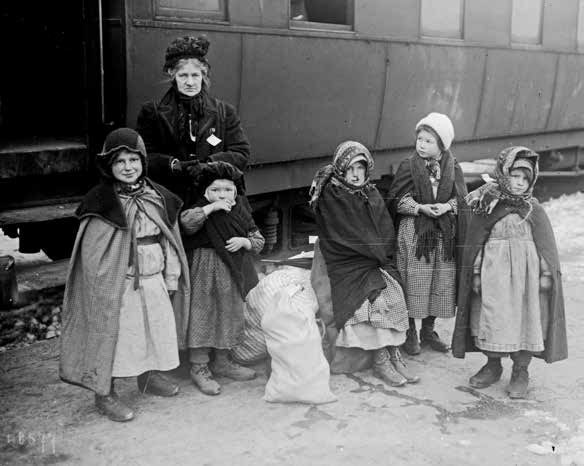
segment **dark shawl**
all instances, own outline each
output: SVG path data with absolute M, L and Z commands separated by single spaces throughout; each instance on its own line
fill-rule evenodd
M 243 300 L 251 289 L 257 285 L 258 277 L 250 254 L 243 248 L 233 253 L 228 251 L 225 247 L 227 240 L 235 236 L 247 238 L 249 233 L 258 229 L 251 214 L 251 209 L 247 200 L 244 196 L 238 195 L 236 199 L 236 203 L 230 212 L 218 211 L 211 213 L 204 223 L 204 227 L 192 235 L 186 235 L 183 240 L 185 248 L 189 251 L 199 248 L 213 248 L 229 269 L 232 277 L 239 289 Z M 192 207 L 203 207 L 210 203 L 203 196 Z
M 567 344 L 566 327 L 560 265 L 554 234 L 550 221 L 542 206 L 532 199 L 532 210 L 527 219 L 530 223 L 534 240 L 538 253 L 549 265 L 552 274 L 553 286 L 550 292 L 549 321 L 548 328 L 544 330 L 545 349 L 542 356 L 546 362 L 550 363 L 567 358 Z M 502 201 L 497 205 L 489 216 L 473 215 L 468 229 L 462 262 L 462 271 L 459 283 L 458 300 L 458 309 L 452 343 L 452 352 L 455 357 L 464 358 L 466 352 L 479 351 L 474 345 L 470 330 L 470 316 L 471 308 L 473 264 L 477 254 L 484 246 L 494 225 L 505 216 L 513 212 L 519 213 L 517 206 L 512 206 Z
M 421 204 L 445 203 L 454 197 L 458 200 L 458 214 L 456 215 L 451 211 L 435 219 L 421 214 L 415 218 L 415 228 L 417 239 L 416 258 L 426 257 L 429 261 L 429 255 L 437 246 L 439 233 L 442 233 L 444 248 L 444 260 L 451 260 L 457 258 L 459 247 L 463 243 L 468 221 L 468 210 L 464 199 L 467 194 L 463 173 L 455 158 L 450 151 L 444 151 L 440 163 L 441 176 L 436 198 L 434 198 L 425 159 L 415 153 L 404 160 L 399 166 L 388 195 L 388 201 L 390 212 L 395 220 L 398 229 L 401 218 L 396 209 L 401 199 L 405 194 L 410 193 L 415 201 Z
M 395 234 L 393 224 L 383 200 L 375 186 L 368 184 L 360 194 L 353 193 L 341 183 L 329 182 L 324 188 L 316 206 L 316 221 L 319 233 L 320 246 L 326 263 L 331 285 L 333 312 L 337 328 L 341 329 L 366 299 L 374 299 L 386 285 L 379 267 L 385 269 L 391 276 L 400 281 L 399 275 L 395 266 L 394 250 L 395 246 Z

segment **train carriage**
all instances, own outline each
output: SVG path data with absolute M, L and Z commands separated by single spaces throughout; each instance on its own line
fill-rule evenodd
M 85 0 L 81 3 L 70 0 L 56 8 L 39 2 L 39 9 L 12 1 L 2 14 L 2 56 L 13 71 L 0 78 L 1 119 L 0 128 L 0 225 L 13 235 L 18 225 L 23 249 L 44 248 L 55 256 L 66 255 L 71 214 L 78 198 L 89 188 L 92 158 L 106 132 L 117 126 L 134 126 L 141 103 L 162 96 L 169 83 L 161 68 L 166 45 L 176 36 L 206 34 L 211 41 L 212 93 L 236 105 L 253 147 L 253 167 L 247 175 L 248 190 L 271 246 L 284 250 L 305 244 L 312 225 L 305 204 L 305 191 L 316 169 L 327 161 L 339 140 L 354 139 L 363 142 L 376 156 L 376 177 L 391 173 L 394 166 L 412 150 L 414 124 L 431 110 L 449 114 L 456 128 L 455 154 L 461 162 L 491 157 L 508 144 L 525 144 L 541 152 L 544 173 L 566 169 L 573 180 L 578 175 L 579 153 L 584 141 L 584 0 Z

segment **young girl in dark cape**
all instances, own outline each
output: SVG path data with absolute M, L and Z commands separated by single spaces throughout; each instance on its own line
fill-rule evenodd
M 487 362 L 469 381 L 473 388 L 484 388 L 498 381 L 502 374 L 501 358 L 510 355 L 513 362 L 511 380 L 507 390 L 511 398 L 526 398 L 528 385 L 528 366 L 533 355 L 543 358 L 549 363 L 567 358 L 567 341 L 560 267 L 554 234 L 545 211 L 532 195 L 538 172 L 538 155 L 526 147 L 510 147 L 500 152 L 495 172 L 495 181 L 486 184 L 469 194 L 467 199 L 474 212 L 469 228 L 465 244 L 458 298 L 458 311 L 453 339 L 453 356 L 462 358 L 469 351 L 482 351 L 487 357 Z
M 389 208 L 398 228 L 397 264 L 403 283 L 409 315 L 409 328 L 403 350 L 410 354 L 420 354 L 420 345 L 416 329 L 415 319 L 423 319 L 420 334 L 421 342 L 436 351 L 447 352 L 449 347 L 434 330 L 435 318 L 451 318 L 455 316 L 456 297 L 457 257 L 464 239 L 468 214 L 464 199 L 467 193 L 462 172 L 450 149 L 454 136 L 454 127 L 446 115 L 432 112 L 416 124 L 416 152 L 402 162 L 399 166 L 389 192 Z
M 237 380 L 249 380 L 255 378 L 255 372 L 232 361 L 228 351 L 238 344 L 242 335 L 244 323 L 243 306 L 247 294 L 257 284 L 258 279 L 250 253 L 259 253 L 264 246 L 264 239 L 253 220 L 250 206 L 242 191 L 242 172 L 227 162 L 208 162 L 194 181 L 193 195 L 194 203 L 181 213 L 180 219 L 184 237 L 185 248 L 189 257 L 192 292 L 188 333 L 189 356 L 191 365 L 191 377 L 196 386 L 205 394 L 216 395 L 220 393 L 220 386 L 213 376 L 223 376 Z M 215 359 L 209 369 L 211 348 L 215 350 Z
M 398 349 L 405 340 L 405 332 L 408 327 L 406 303 L 395 264 L 394 248 L 395 240 L 394 226 L 379 191 L 369 180 L 374 163 L 369 151 L 359 142 L 347 141 L 338 146 L 334 154 L 333 163 L 320 169 L 317 173 L 311 187 L 311 205 L 315 212 L 319 236 L 319 246 L 325 261 L 331 288 L 333 313 L 338 333 L 335 345 L 348 348 L 355 347 L 374 352 L 374 374 L 392 386 L 398 386 L 419 381 L 419 377 L 407 369 Z
M 133 129 L 121 128 L 110 133 L 106 138 L 103 149 L 96 159 L 102 181 L 85 196 L 76 213 L 81 221 L 70 263 L 63 305 L 63 327 L 61 338 L 60 376 L 63 380 L 94 390 L 97 409 L 116 422 L 133 419 L 133 411 L 121 401 L 114 390 L 113 378 L 137 376 L 140 391 L 162 396 L 172 396 L 178 394 L 178 386 L 158 372 L 173 369 L 179 365 L 178 346 L 182 342 L 176 331 L 188 317 L 189 290 L 188 269 L 177 222 L 178 215 L 182 202 L 165 188 L 147 179 L 146 151 L 142 139 Z

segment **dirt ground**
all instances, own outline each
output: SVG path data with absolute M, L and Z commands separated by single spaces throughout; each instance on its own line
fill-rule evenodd
M 510 361 L 506 359 L 503 380 L 487 389 L 479 391 L 468 388 L 468 379 L 483 363 L 483 356 L 476 354 L 459 361 L 450 355 L 425 351 L 419 356 L 407 358 L 408 364 L 423 377 L 420 384 L 396 389 L 385 386 L 368 371 L 349 376 L 331 376 L 331 387 L 339 401 L 325 405 L 271 404 L 262 400 L 266 379 L 264 372 L 252 382 L 223 382 L 224 391 L 219 397 L 207 397 L 196 390 L 189 380 L 186 364 L 171 374 L 182 387 L 177 398 L 164 399 L 138 394 L 134 379 L 123 380 L 120 385 L 122 398 L 136 410 L 136 420 L 123 424 L 113 423 L 96 413 L 91 392 L 60 382 L 58 375 L 58 341 L 54 339 L 0 354 L 0 464 L 92 464 L 286 465 L 364 465 L 368 464 L 415 465 L 584 465 L 584 299 L 584 249 L 574 247 L 574 241 L 565 240 L 560 246 L 563 265 L 570 355 L 568 360 L 549 365 L 537 359 L 530 367 L 531 382 L 528 400 L 511 402 L 504 392 L 510 373 Z M 557 228 L 561 238 L 582 238 L 584 223 L 570 214 L 570 226 Z M 450 338 L 452 322 L 440 322 L 438 329 L 443 337 Z M 574 206 L 581 213 L 584 199 L 582 195 Z M 564 209 L 561 213 L 563 218 L 570 213 Z

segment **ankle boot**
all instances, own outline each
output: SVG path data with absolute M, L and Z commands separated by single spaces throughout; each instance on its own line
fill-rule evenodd
M 523 399 L 527 397 L 529 380 L 528 367 L 532 357 L 530 353 L 526 351 L 518 351 L 520 352 L 511 353 L 511 358 L 513 361 L 512 373 L 509 385 L 508 385 L 507 390 L 509 397 L 513 399 Z
M 179 386 L 168 379 L 158 371 L 147 371 L 137 377 L 137 382 L 140 393 L 147 393 L 158 396 L 167 397 L 171 397 L 177 395 L 179 391 Z
M 98 412 L 106 416 L 111 420 L 117 422 L 124 422 L 132 420 L 134 417 L 134 412 L 120 400 L 115 392 L 114 388 L 113 379 L 112 381 L 110 391 L 110 393 L 106 395 L 101 395 L 95 394 L 95 404 Z
M 219 395 L 221 392 L 221 387 L 217 381 L 213 377 L 213 375 L 206 364 L 196 364 L 192 363 L 190 370 L 190 376 L 192 381 L 199 389 L 204 394 L 212 396 Z
M 479 389 L 486 388 L 501 379 L 502 371 L 501 358 L 496 358 L 488 357 L 487 363 L 474 375 L 469 380 L 469 385 L 474 388 Z
M 386 348 L 382 348 L 375 351 L 374 355 L 373 374 L 382 380 L 390 386 L 397 387 L 405 385 L 407 381 L 405 377 L 397 371 L 391 362 L 389 354 Z
M 396 371 L 400 374 L 406 379 L 407 383 L 416 383 L 420 381 L 420 377 L 412 373 L 411 369 L 408 369 L 397 346 L 389 346 L 387 348 L 390 356 L 390 360 Z
M 420 334 L 421 345 L 428 346 L 435 351 L 440 352 L 446 353 L 449 349 L 449 345 L 441 340 L 438 335 L 434 330 L 434 326 L 435 316 L 430 316 L 423 319 Z
M 402 348 L 407 354 L 412 355 L 416 355 L 420 354 L 421 350 L 417 332 L 416 328 L 415 319 L 409 318 L 409 328 L 406 332 L 406 340 L 402 346 Z
M 240 381 L 246 381 L 254 379 L 256 375 L 255 371 L 249 368 L 240 365 L 234 362 L 229 356 L 228 351 L 224 350 L 219 350 L 216 354 L 216 358 L 211 365 L 211 372 L 216 376 L 221 376 Z

